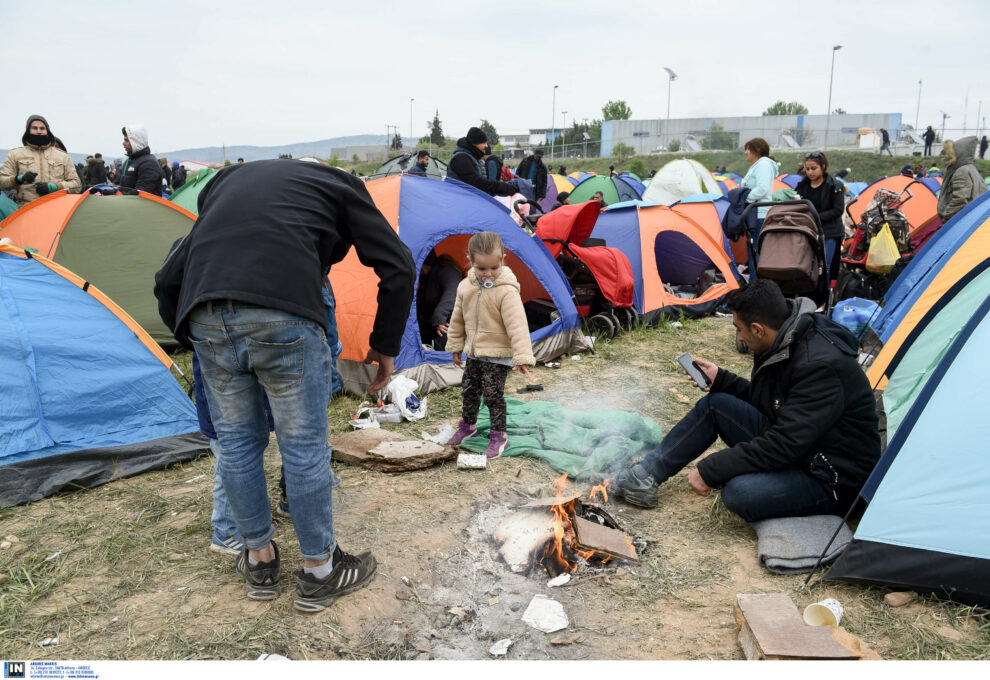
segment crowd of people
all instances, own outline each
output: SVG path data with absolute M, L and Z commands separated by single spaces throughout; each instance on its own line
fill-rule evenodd
M 199 217 L 190 233 L 177 241 L 154 279 L 161 316 L 180 344 L 193 351 L 199 420 L 216 456 L 212 549 L 236 555 L 236 569 L 250 599 L 271 600 L 280 596 L 281 565 L 262 458 L 274 429 L 282 461 L 282 495 L 275 507 L 292 518 L 304 565 L 297 575 L 294 606 L 312 613 L 370 582 L 378 566 L 372 553 L 344 553 L 334 534 L 332 489 L 338 482 L 329 461 L 327 406 L 339 383 L 335 362 L 341 350 L 327 274 L 351 250 L 378 276 L 378 304 L 367 352 L 368 392 L 375 395 L 389 383 L 415 293 L 421 343 L 451 353 L 453 363 L 464 368 L 461 417 L 450 447 L 476 435 L 481 403 L 488 407 L 491 426 L 486 456 L 495 459 L 508 447 L 505 383 L 511 369 L 527 374 L 535 362 L 518 280 L 505 262 L 506 249 L 498 234 L 485 230 L 470 237 L 465 266 L 450 256 L 431 252 L 417 274 L 411 252 L 378 210 L 362 179 L 323 165 L 280 159 L 235 164 L 212 178 L 199 195 Z M 725 505 L 748 521 L 811 514 L 845 514 L 881 454 L 878 424 L 871 387 L 857 362 L 858 342 L 847 330 L 815 311 L 810 299 L 786 299 L 776 283 L 754 278 L 725 299 L 739 339 L 753 351 L 753 371 L 747 380 L 696 356 L 706 394 L 643 460 L 623 470 L 612 483 L 618 497 L 638 506 L 656 507 L 659 486 L 703 454 L 720 437 L 727 447 L 700 460 L 686 479 L 699 495 L 720 487 Z M 111 181 L 116 169 L 97 154 L 87 161 L 82 179 L 44 117 L 30 116 L 19 148 L 10 152 L 0 172 L 0 189 L 14 190 L 21 205 L 58 190 L 76 191 Z M 550 172 L 539 151 L 522 160 L 511 179 L 480 128 L 473 127 L 460 139 L 448 165 L 448 175 L 494 196 L 545 197 Z M 821 151 L 806 153 L 797 194 L 816 207 L 825 236 L 827 261 L 835 262 L 843 234 L 844 191 Z M 119 191 L 159 193 L 165 184 L 185 181 L 177 164 L 170 167 L 151 153 L 147 133 L 140 125 L 121 128 L 126 159 L 119 170 Z M 986 187 L 973 165 L 976 137 L 946 142 L 946 165 L 938 214 L 946 221 Z M 750 166 L 736 198 L 745 205 L 769 202 L 779 167 L 765 139 L 753 138 L 743 146 Z M 409 172 L 426 175 L 432 158 L 421 150 Z M 755 212 L 755 237 L 770 208 L 760 205 Z M 566 192 L 558 194 L 558 207 L 570 199 Z

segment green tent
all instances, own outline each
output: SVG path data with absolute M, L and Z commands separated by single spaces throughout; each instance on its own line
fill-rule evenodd
M 10 238 L 16 247 L 37 249 L 38 253 L 55 261 L 97 287 L 122 308 L 160 344 L 175 344 L 174 337 L 159 317 L 157 301 L 153 293 L 155 275 L 176 240 L 189 233 L 196 218 L 188 212 L 158 197 L 143 192 L 137 196 L 104 196 L 87 194 L 67 194 L 61 191 L 26 204 L 0 224 L 0 237 Z
M 9 198 L 4 192 L 0 192 L 0 220 L 4 219 L 18 209 L 17 203 Z
M 192 213 L 198 216 L 198 198 L 200 193 L 212 177 L 218 173 L 218 170 L 210 168 L 205 168 L 198 171 L 196 175 L 188 178 L 185 184 L 184 184 L 170 196 L 168 200 L 178 205 Z

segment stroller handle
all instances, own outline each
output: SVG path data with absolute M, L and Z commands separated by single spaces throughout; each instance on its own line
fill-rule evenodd
M 517 199 L 513 204 L 513 209 L 517 212 L 520 205 L 527 204 L 531 206 L 536 208 L 541 214 L 545 214 L 545 210 L 540 206 L 538 202 L 528 199 Z
M 754 208 L 778 206 L 783 205 L 805 205 L 809 208 L 811 213 L 814 217 L 815 222 L 819 232 L 822 233 L 822 225 L 817 210 L 809 200 L 805 199 L 791 199 L 793 200 L 766 202 L 757 202 L 747 205 L 742 213 L 741 220 L 745 223 L 746 216 L 750 209 Z

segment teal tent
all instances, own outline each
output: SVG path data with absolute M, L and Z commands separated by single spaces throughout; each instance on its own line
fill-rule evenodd
M 169 201 L 174 203 L 194 214 L 198 216 L 198 198 L 200 193 L 213 176 L 220 171 L 210 168 L 205 168 L 198 171 L 196 175 L 192 177 L 169 197 Z

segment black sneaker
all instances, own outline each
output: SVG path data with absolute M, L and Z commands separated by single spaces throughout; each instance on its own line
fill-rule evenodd
M 337 546 L 333 555 L 333 570 L 325 579 L 321 580 L 299 569 L 294 606 L 298 610 L 305 612 L 319 612 L 333 604 L 338 597 L 364 587 L 373 577 L 377 568 L 377 561 L 369 551 L 356 556 L 345 553 Z
M 268 562 L 260 562 L 254 566 L 250 565 L 248 558 L 249 551 L 246 547 L 239 555 L 236 561 L 236 571 L 245 580 L 247 597 L 251 599 L 262 600 L 271 600 L 277 598 L 280 593 L 279 579 L 280 575 L 280 562 L 279 551 L 276 543 L 271 541 L 274 552 L 274 559 Z
M 659 489 L 652 477 L 641 465 L 637 464 L 624 470 L 614 479 L 609 489 L 616 497 L 621 498 L 630 504 L 645 508 L 656 508 L 659 503 Z

